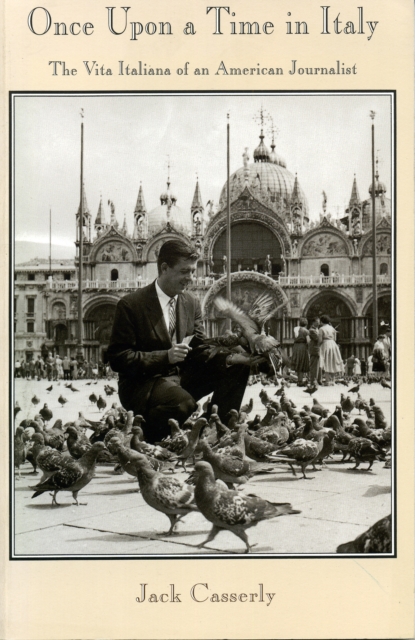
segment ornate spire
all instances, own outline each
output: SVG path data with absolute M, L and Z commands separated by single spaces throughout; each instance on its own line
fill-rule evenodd
M 294 205 L 298 205 L 302 206 L 303 202 L 302 198 L 301 197 L 297 173 L 295 174 L 295 178 L 291 199 L 291 204 Z
M 264 136 L 263 131 L 265 122 L 270 120 L 270 116 L 266 112 L 261 104 L 261 107 L 259 115 L 254 116 L 254 120 L 258 121 L 261 125 L 260 142 L 258 146 L 254 151 L 253 155 L 254 159 L 254 162 L 270 162 L 270 153 L 264 142 Z
M 354 206 L 355 205 L 359 205 L 362 203 L 361 202 L 357 186 L 356 176 L 354 173 L 354 177 L 351 194 L 349 202 L 349 206 L 350 208 Z
M 82 189 L 82 205 L 84 215 L 85 213 L 90 214 L 89 208 L 87 202 L 84 183 L 83 182 Z M 81 202 L 78 208 L 78 216 L 81 212 Z
M 101 196 L 98 210 L 95 221 L 95 225 L 104 225 L 105 223 L 105 216 L 103 207 L 102 202 L 102 196 Z
M 124 211 L 124 217 L 123 224 L 121 230 L 122 233 L 126 236 L 128 236 L 128 230 L 126 218 L 126 214 Z
M 140 185 L 136 204 L 134 212 L 134 214 L 139 214 L 146 213 L 146 206 L 145 204 L 142 184 L 140 181 Z
M 191 206 L 191 213 L 193 214 L 197 212 L 202 212 L 204 208 L 203 206 L 198 178 L 197 178 L 193 200 Z

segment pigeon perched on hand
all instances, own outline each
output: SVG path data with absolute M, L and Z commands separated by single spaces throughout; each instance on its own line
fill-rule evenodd
M 276 307 L 274 300 L 269 294 L 260 294 L 252 304 L 248 313 L 245 312 L 232 302 L 221 297 L 217 297 L 214 302 L 218 310 L 224 315 L 230 318 L 241 327 L 243 337 L 247 341 L 249 348 L 251 354 L 267 357 L 273 367 L 275 375 L 280 367 L 283 357 L 280 348 L 280 343 L 272 336 L 266 335 L 265 330 L 265 326 L 266 322 L 276 315 L 281 308 L 285 306 L 286 302 Z
M 248 528 L 253 527 L 261 521 L 283 515 L 297 514 L 301 511 L 293 510 L 289 503 L 272 503 L 256 496 L 244 495 L 236 491 L 227 489 L 220 480 L 216 480 L 212 467 L 207 461 L 196 462 L 195 469 L 197 476 L 195 492 L 195 498 L 197 506 L 206 519 L 211 522 L 213 526 L 206 540 L 197 546 L 201 548 L 214 539 L 221 529 L 227 529 L 243 541 L 246 547 L 245 553 L 249 553 L 255 545 L 250 545 L 246 532 Z

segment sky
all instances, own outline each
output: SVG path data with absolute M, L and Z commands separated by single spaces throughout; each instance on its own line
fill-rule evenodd
M 15 201 L 15 240 L 49 244 L 49 208 L 52 212 L 52 241 L 54 253 L 75 245 L 75 216 L 80 200 L 80 144 L 81 108 L 84 114 L 84 181 L 88 205 L 94 221 L 102 194 L 103 203 L 113 200 L 120 225 L 126 213 L 129 232 L 133 231 L 133 213 L 141 181 L 148 212 L 160 204 L 159 195 L 165 190 L 169 163 L 172 192 L 176 195 L 178 207 L 190 212 L 197 176 L 204 205 L 212 199 L 217 203 L 226 178 L 226 128 L 228 111 L 230 115 L 230 173 L 243 166 L 242 154 L 247 146 L 251 163 L 260 131 L 259 115 L 262 106 L 277 130 L 275 151 L 285 159 L 289 172 L 296 173 L 308 200 L 311 220 L 317 220 L 322 210 L 322 190 L 327 194 L 327 210 L 335 217 L 342 215 L 349 200 L 355 173 L 361 199 L 367 198 L 371 175 L 371 110 L 375 111 L 375 147 L 379 160 L 380 179 L 387 185 L 387 197 L 391 197 L 392 163 L 392 124 L 391 99 L 389 95 L 370 94 L 314 95 L 253 93 L 244 95 L 227 94 L 147 95 L 18 95 L 14 101 Z M 270 121 L 264 123 L 265 144 L 271 147 Z M 106 217 L 109 222 L 109 211 L 106 206 Z

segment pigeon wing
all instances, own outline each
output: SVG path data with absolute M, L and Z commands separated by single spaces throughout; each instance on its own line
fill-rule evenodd
M 217 297 L 214 302 L 218 310 L 225 315 L 230 318 L 236 323 L 240 325 L 247 335 L 258 333 L 258 328 L 257 323 L 244 312 L 236 305 L 232 302 L 221 297 Z

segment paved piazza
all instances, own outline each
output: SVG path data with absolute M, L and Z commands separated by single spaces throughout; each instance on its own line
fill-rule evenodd
M 206 536 L 211 526 L 200 513 L 191 513 L 178 524 L 176 536 L 166 537 L 162 534 L 170 527 L 167 517 L 149 507 L 137 491 L 137 482 L 126 475 L 114 475 L 112 465 L 98 465 L 94 479 L 79 495 L 82 502 L 87 502 L 87 506 L 73 506 L 71 493 L 58 493 L 61 506 L 52 508 L 50 494 L 46 493 L 33 500 L 31 487 L 41 478 L 31 474 L 32 468 L 29 463 L 24 463 L 21 480 L 15 480 L 14 504 L 15 556 L 71 555 L 147 555 L 238 554 L 243 552 L 241 541 L 230 532 L 222 531 L 203 551 L 196 547 Z M 334 554 L 338 545 L 353 539 L 391 511 L 392 494 L 391 471 L 381 462 L 374 462 L 372 472 L 349 470 L 351 463 L 340 463 L 341 456 L 335 456 L 322 471 L 314 472 L 310 466 L 306 472 L 313 480 L 309 481 L 293 476 L 288 465 L 273 465 L 272 472 L 255 477 L 243 486 L 242 492 L 252 493 L 275 502 L 290 502 L 301 514 L 277 518 L 263 522 L 248 532 L 250 543 L 257 543 L 252 554 Z M 59 417 L 65 422 L 75 420 L 80 410 L 87 419 L 99 420 L 100 411 L 87 400 L 92 391 L 105 397 L 103 380 L 87 386 L 87 381 L 80 380 L 72 382 L 80 393 L 74 393 L 54 381 L 51 394 L 45 390 L 51 383 L 47 381 L 24 381 L 18 378 L 15 382 L 15 397 L 22 409 L 16 420 L 16 426 L 21 420 L 36 415 L 31 400 L 35 393 L 40 400 L 39 410 L 46 401 L 53 412 L 53 421 Z M 373 398 L 385 413 L 387 421 L 391 421 L 391 392 L 377 384 L 364 384 L 359 391 L 364 399 Z M 333 410 L 346 386 L 321 387 L 315 396 L 328 409 Z M 247 387 L 244 402 L 254 398 L 253 414 L 264 415 L 265 410 L 259 399 L 260 384 Z M 303 388 L 291 386 L 286 394 L 300 408 L 310 401 Z M 63 409 L 59 404 L 58 398 L 61 393 L 69 400 Z M 119 398 L 116 394 L 107 399 L 108 407 Z M 267 393 L 272 396 L 273 387 L 267 386 Z M 359 415 L 354 409 L 352 415 Z

